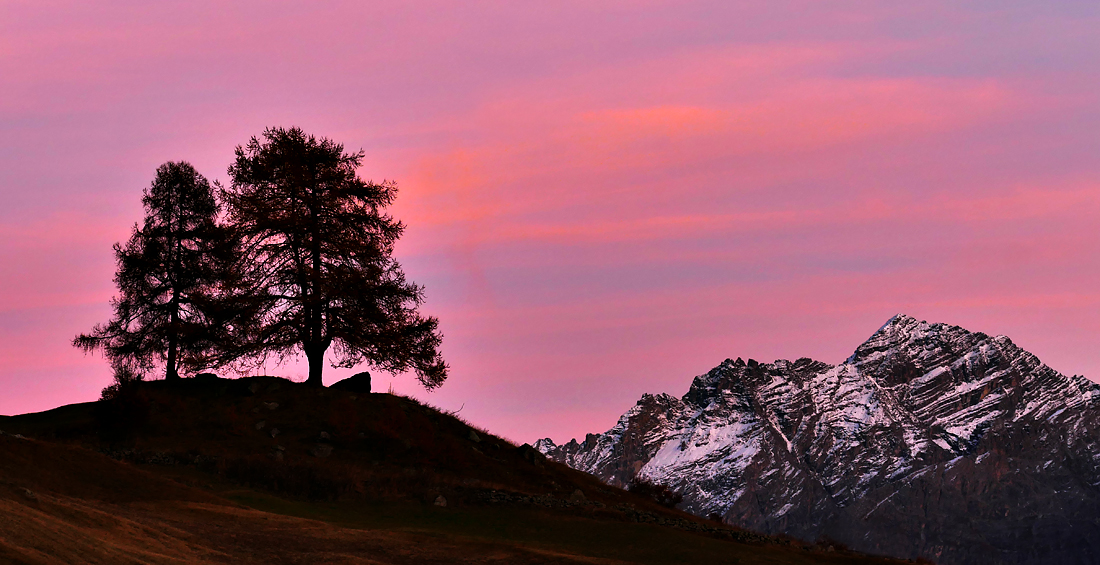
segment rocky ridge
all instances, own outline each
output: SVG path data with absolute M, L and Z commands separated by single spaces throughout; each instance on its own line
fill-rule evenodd
M 696 377 L 684 397 L 645 394 L 609 431 L 559 445 L 545 438 L 534 446 L 553 459 L 592 474 L 613 485 L 624 486 L 636 478 L 669 486 L 684 497 L 680 507 L 701 516 L 718 516 L 729 524 L 811 540 L 830 538 L 860 550 L 907 558 L 926 557 L 945 564 L 1022 563 L 1094 563 L 1100 561 L 1100 386 L 1082 377 L 1061 375 L 1009 340 L 901 315 L 893 317 L 844 362 L 835 366 L 809 359 L 768 363 L 728 359 L 706 374 Z

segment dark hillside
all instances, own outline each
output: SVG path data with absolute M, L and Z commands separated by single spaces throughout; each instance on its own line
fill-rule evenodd
M 0 561 L 35 563 L 72 562 L 74 556 L 95 555 L 94 562 L 475 563 L 817 563 L 888 562 L 718 526 L 599 482 L 596 478 L 547 460 L 529 446 L 516 446 L 439 411 L 402 397 L 315 389 L 272 376 L 232 380 L 211 378 L 141 383 L 114 402 L 77 405 L 0 419 Z

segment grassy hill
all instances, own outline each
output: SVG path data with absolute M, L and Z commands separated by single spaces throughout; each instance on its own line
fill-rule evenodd
M 36 414 L 0 418 L 0 563 L 522 563 L 890 563 L 895 561 L 851 554 L 826 545 L 810 546 L 729 528 L 670 509 L 543 458 L 528 446 L 516 446 L 445 413 L 403 397 L 314 389 L 275 377 L 189 379 L 177 384 L 156 381 L 137 385 L 111 403 L 76 404 Z

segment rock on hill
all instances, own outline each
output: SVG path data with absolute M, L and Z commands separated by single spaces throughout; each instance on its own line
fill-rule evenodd
M 833 366 L 806 358 L 765 364 L 730 359 L 695 379 L 684 397 L 645 394 L 609 431 L 559 445 L 546 438 L 535 445 L 550 458 L 593 474 L 611 485 L 625 486 L 636 477 L 668 486 L 684 496 L 681 508 L 701 516 L 719 515 L 729 524 L 806 539 L 832 538 L 855 549 L 905 558 L 927 557 L 943 564 L 1027 563 L 1100 563 L 1100 387 L 1082 377 L 1061 375 L 1003 336 L 992 336 L 900 315 L 893 317 L 843 363 Z

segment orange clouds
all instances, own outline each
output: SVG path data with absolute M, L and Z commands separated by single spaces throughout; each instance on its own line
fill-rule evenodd
M 642 391 L 681 392 L 686 378 L 728 356 L 812 355 L 833 362 L 897 311 L 989 331 L 1006 331 L 1067 372 L 1094 373 L 1100 246 L 1094 223 L 1100 215 L 1100 113 L 1095 92 L 1100 59 L 1097 19 L 1079 6 L 768 2 L 498 3 L 208 3 L 186 5 L 118 3 L 9 3 L 0 5 L 0 183 L 5 205 L 0 211 L 0 333 L 11 337 L 0 366 L 0 412 L 53 406 L 58 397 L 13 386 L 36 356 L 69 361 L 92 394 L 107 381 L 107 368 L 95 358 L 65 357 L 70 337 L 104 317 L 112 291 L 110 248 L 140 216 L 140 191 L 163 160 L 188 159 L 212 179 L 223 178 L 234 147 L 269 126 L 297 126 L 366 151 L 363 177 L 396 179 L 402 191 L 392 212 L 409 225 L 397 252 L 411 279 L 426 286 L 427 306 L 441 321 L 454 379 L 431 399 L 517 439 L 592 431 L 611 422 L 571 418 L 597 406 L 612 419 Z M 398 378 L 400 392 L 419 391 Z
M 607 147 L 628 154 L 634 145 L 658 139 L 676 143 L 698 138 L 701 142 L 715 145 L 714 151 L 758 154 L 773 151 L 820 151 L 833 145 L 881 135 L 906 136 L 962 128 L 1009 108 L 1010 93 L 994 84 L 968 81 L 947 82 L 933 81 L 925 82 L 909 80 L 885 80 L 815 81 L 788 86 L 757 103 L 732 103 L 722 108 L 708 108 L 665 106 L 626 110 L 616 109 L 589 113 L 581 117 L 586 124 L 575 138 L 592 142 L 587 148 Z
M 724 221 L 681 205 L 677 201 L 705 200 L 836 173 L 835 153 L 962 131 L 981 123 L 1000 119 L 1023 104 L 1019 96 L 992 80 L 925 78 L 821 77 L 819 66 L 859 54 L 852 45 L 775 48 L 745 55 L 705 51 L 633 65 L 629 79 L 617 84 L 618 70 L 602 80 L 590 72 L 552 85 L 542 80 L 528 88 L 514 87 L 496 96 L 491 91 L 481 110 L 468 118 L 468 127 L 480 130 L 476 141 L 421 154 L 405 174 L 404 210 L 417 222 L 457 226 L 477 224 L 477 238 L 505 239 L 526 234 L 576 234 L 577 238 L 624 231 L 651 232 Z M 753 217 L 798 214 L 787 205 L 741 212 L 728 220 L 753 222 Z M 547 217 L 568 208 L 569 217 L 547 223 Z M 631 105 L 630 100 L 649 100 L 651 105 Z M 595 80 L 597 85 L 580 85 L 581 80 Z
M 646 107 L 527 112 L 514 122 L 498 112 L 472 119 L 486 126 L 482 143 L 420 157 L 406 177 L 403 211 L 414 223 L 464 228 L 465 243 L 533 239 L 585 242 L 693 237 L 718 232 L 784 229 L 886 218 L 927 204 L 868 197 L 845 197 L 825 207 L 788 202 L 728 211 L 683 203 L 722 198 L 816 175 L 831 167 L 829 152 L 838 146 L 888 143 L 962 129 L 999 116 L 1016 105 L 1010 92 L 988 81 L 859 79 L 813 80 L 771 86 L 753 102 L 730 101 L 709 106 L 662 105 Z M 966 208 L 967 204 L 945 202 L 925 211 L 933 215 Z M 674 76 L 683 91 L 691 77 Z M 751 67 L 753 73 L 765 72 L 766 65 Z

